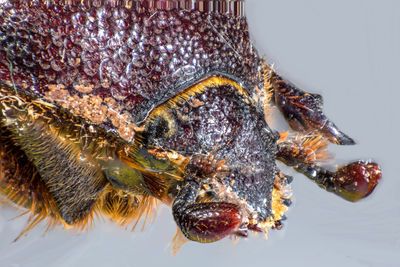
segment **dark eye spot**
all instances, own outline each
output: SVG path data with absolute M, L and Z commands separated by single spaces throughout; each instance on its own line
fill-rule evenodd
M 148 140 L 153 140 L 159 138 L 165 137 L 169 131 L 169 127 L 168 122 L 164 117 L 160 117 L 156 116 L 153 120 L 148 126 L 146 132 L 142 135 Z

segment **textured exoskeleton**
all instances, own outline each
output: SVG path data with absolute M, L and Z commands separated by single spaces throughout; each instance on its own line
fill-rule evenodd
M 281 161 L 306 175 L 322 187 L 354 202 L 371 193 L 380 178 L 379 165 L 360 160 L 338 168 L 334 173 L 318 166 L 319 160 L 327 157 L 326 144 L 352 145 L 354 141 L 338 129 L 322 112 L 322 96 L 304 92 L 278 75 L 260 56 L 250 40 L 243 1 L 215 0 L 180 1 L 174 0 L 112 0 L 74 1 L 15 0 L 0 2 L 0 190 L 8 199 L 32 211 L 31 221 L 24 233 L 46 217 L 52 225 L 59 223 L 69 226 L 84 227 L 95 213 L 100 213 L 121 224 L 126 224 L 151 211 L 156 199 L 171 205 L 174 218 L 180 230 L 187 239 L 203 242 L 212 242 L 229 235 L 247 236 L 249 230 L 266 232 L 268 228 L 279 228 L 290 201 L 288 184 L 292 178 L 279 171 L 275 160 Z M 277 105 L 292 129 L 288 134 L 276 132 L 266 122 L 271 104 Z

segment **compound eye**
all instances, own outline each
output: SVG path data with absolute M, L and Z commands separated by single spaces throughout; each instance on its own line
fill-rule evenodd
M 149 123 L 147 130 L 147 132 L 153 136 L 153 138 L 160 138 L 165 136 L 169 133 L 171 126 L 172 120 L 168 117 L 170 116 L 164 115 L 166 116 L 156 116 L 156 117 L 152 119 L 151 123 Z

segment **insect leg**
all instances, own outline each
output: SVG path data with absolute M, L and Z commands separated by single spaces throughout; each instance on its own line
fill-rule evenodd
M 356 161 L 340 167 L 333 171 L 328 170 L 314 163 L 324 156 L 325 146 L 319 138 L 314 138 L 299 142 L 291 141 L 285 141 L 278 143 L 277 159 L 287 165 L 292 167 L 297 171 L 302 173 L 326 190 L 334 193 L 347 200 L 355 202 L 371 194 L 381 178 L 381 172 L 380 168 L 376 163 L 367 161 Z M 323 150 L 322 154 L 319 150 Z
M 71 141 L 70 137 L 54 124 L 48 122 L 43 114 L 37 114 L 38 110 L 24 106 L 18 106 L 18 102 L 11 100 L 7 102 L 4 100 L 0 105 L 1 114 L 0 118 L 5 126 L 9 131 L 13 141 L 25 154 L 27 159 L 34 165 L 40 176 L 42 181 L 54 200 L 60 215 L 67 224 L 72 225 L 83 221 L 91 212 L 94 205 L 107 182 L 102 172 L 101 167 L 92 156 L 84 151 L 75 143 Z
M 199 185 L 196 181 L 191 183 L 187 183 L 182 189 L 172 205 L 174 219 L 184 235 L 189 239 L 195 241 L 205 243 L 217 241 L 230 234 L 236 233 L 240 234 L 241 217 L 238 205 L 230 203 L 218 202 L 207 202 L 195 203 L 196 193 Z
M 11 138 L 11 132 L 1 125 L 0 128 L 0 192 L 11 201 L 20 206 L 32 209 L 38 213 L 46 213 L 51 212 L 52 208 L 51 198 L 49 200 L 49 193 L 45 187 L 36 168 L 29 160 L 23 151 L 15 144 Z
M 292 129 L 303 133 L 316 132 L 322 135 L 331 142 L 341 145 L 350 145 L 355 144 L 354 140 L 339 130 L 335 124 L 327 118 L 322 109 L 323 105 L 323 100 L 321 95 L 308 93 L 301 90 L 291 83 L 281 77 L 271 70 L 270 79 L 271 88 L 273 95 L 272 99 L 280 110 Z

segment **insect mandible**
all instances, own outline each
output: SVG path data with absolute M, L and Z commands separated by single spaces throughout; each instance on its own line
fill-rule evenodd
M 276 164 L 278 160 L 302 173 L 326 190 L 351 201 L 356 201 L 369 195 L 380 180 L 381 172 L 378 164 L 368 161 L 356 161 L 331 171 L 320 166 L 320 161 L 328 157 L 327 144 L 351 145 L 355 142 L 323 114 L 321 96 L 303 91 L 280 76 L 258 53 L 251 41 L 244 12 L 244 1 L 215 0 L 191 1 L 161 0 L 29 1 L 1 1 L 0 7 L 0 191 L 5 198 L 32 213 L 24 233 L 46 218 L 50 225 L 62 224 L 67 227 L 84 228 L 95 214 L 101 214 L 122 225 L 137 222 L 142 215 L 151 213 L 157 200 L 170 205 L 180 235 L 187 239 L 200 242 L 213 242 L 230 235 L 247 237 L 248 231 L 265 232 L 271 228 L 281 228 L 290 199 L 290 177 L 279 170 Z M 270 128 L 266 121 L 272 105 L 276 105 L 290 125 L 290 132 L 280 133 Z

